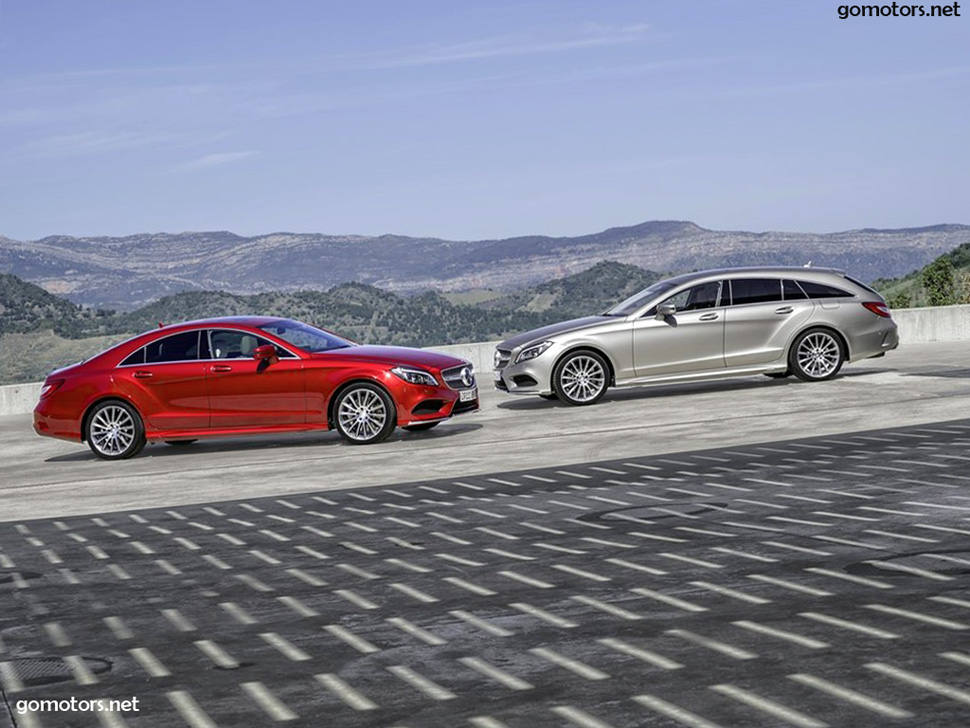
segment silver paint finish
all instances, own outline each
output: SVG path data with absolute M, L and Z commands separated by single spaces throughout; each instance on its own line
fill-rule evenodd
M 815 268 L 767 267 L 724 269 L 687 274 L 670 280 L 675 286 L 647 302 L 632 314 L 623 317 L 595 316 L 567 321 L 516 335 L 497 346 L 495 383 L 512 394 L 548 394 L 553 392 L 552 375 L 557 364 L 566 353 L 584 348 L 598 352 L 609 361 L 614 386 L 644 385 L 787 371 L 791 345 L 798 335 L 809 328 L 821 327 L 832 330 L 845 344 L 847 362 L 880 355 L 899 346 L 895 322 L 878 316 L 862 306 L 867 302 L 884 302 L 879 295 L 851 281 L 839 270 Z M 699 285 L 744 278 L 805 281 L 836 287 L 848 295 L 833 299 L 788 300 L 742 305 L 726 305 L 722 294 L 713 308 L 683 310 L 671 316 L 656 318 L 655 306 Z M 552 345 L 538 357 L 516 364 L 520 352 L 543 341 L 552 341 Z M 521 375 L 532 377 L 538 384 L 520 387 L 513 379 Z

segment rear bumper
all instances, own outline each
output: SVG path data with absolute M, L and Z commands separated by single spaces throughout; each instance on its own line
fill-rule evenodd
M 79 443 L 82 439 L 78 418 L 74 416 L 69 416 L 59 412 L 51 403 L 51 401 L 42 399 L 33 411 L 33 428 L 36 434 L 40 436 L 67 440 Z

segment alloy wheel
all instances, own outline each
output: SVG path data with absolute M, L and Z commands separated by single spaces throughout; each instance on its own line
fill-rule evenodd
M 796 353 L 796 360 L 799 368 L 809 379 L 823 379 L 832 375 L 841 367 L 843 357 L 840 344 L 833 335 L 823 331 L 816 331 L 808 334 L 800 341 Z
M 388 408 L 384 401 L 374 389 L 361 387 L 352 390 L 343 396 L 339 404 L 337 415 L 341 432 L 350 439 L 357 442 L 368 442 L 378 438 L 388 423 Z
M 587 354 L 579 354 L 570 358 L 562 365 L 558 378 L 559 390 L 571 401 L 578 404 L 591 403 L 601 396 L 606 387 L 607 379 L 605 368 L 599 359 Z

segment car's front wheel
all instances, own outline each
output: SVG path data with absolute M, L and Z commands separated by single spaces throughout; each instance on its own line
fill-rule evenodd
M 375 384 L 361 383 L 352 385 L 340 393 L 334 407 L 334 424 L 339 434 L 350 444 L 371 444 L 380 442 L 386 439 L 396 427 L 396 410 L 393 400 L 385 390 Z
M 132 457 L 140 452 L 146 444 L 143 421 L 135 408 L 125 402 L 113 400 L 100 403 L 92 410 L 87 420 L 84 434 L 90 448 L 97 457 L 108 460 L 118 460 Z
M 833 378 L 840 370 L 845 360 L 845 352 L 840 338 L 830 330 L 819 328 L 804 331 L 795 340 L 789 353 L 789 363 L 792 373 L 803 381 L 822 381 Z
M 596 352 L 583 350 L 566 355 L 557 365 L 553 374 L 554 389 L 560 400 L 575 407 L 593 404 L 605 394 L 609 383 L 608 366 L 604 358 Z

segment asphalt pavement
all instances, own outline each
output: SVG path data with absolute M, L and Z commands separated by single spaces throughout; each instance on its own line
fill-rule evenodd
M 483 412 L 420 436 L 404 432 L 377 448 L 345 447 L 331 433 L 215 442 L 177 449 L 158 446 L 123 464 L 97 461 L 83 448 L 33 437 L 16 416 L 0 421 L 5 450 L 0 487 L 0 610 L 0 726 L 250 726 L 271 725 L 495 728 L 684 726 L 688 728 L 962 726 L 970 724 L 970 398 L 967 345 L 929 345 L 852 368 L 834 382 L 811 385 L 755 379 L 613 393 L 601 406 L 580 410 L 486 393 Z M 139 700 L 111 712 L 60 711 L 25 700 Z

